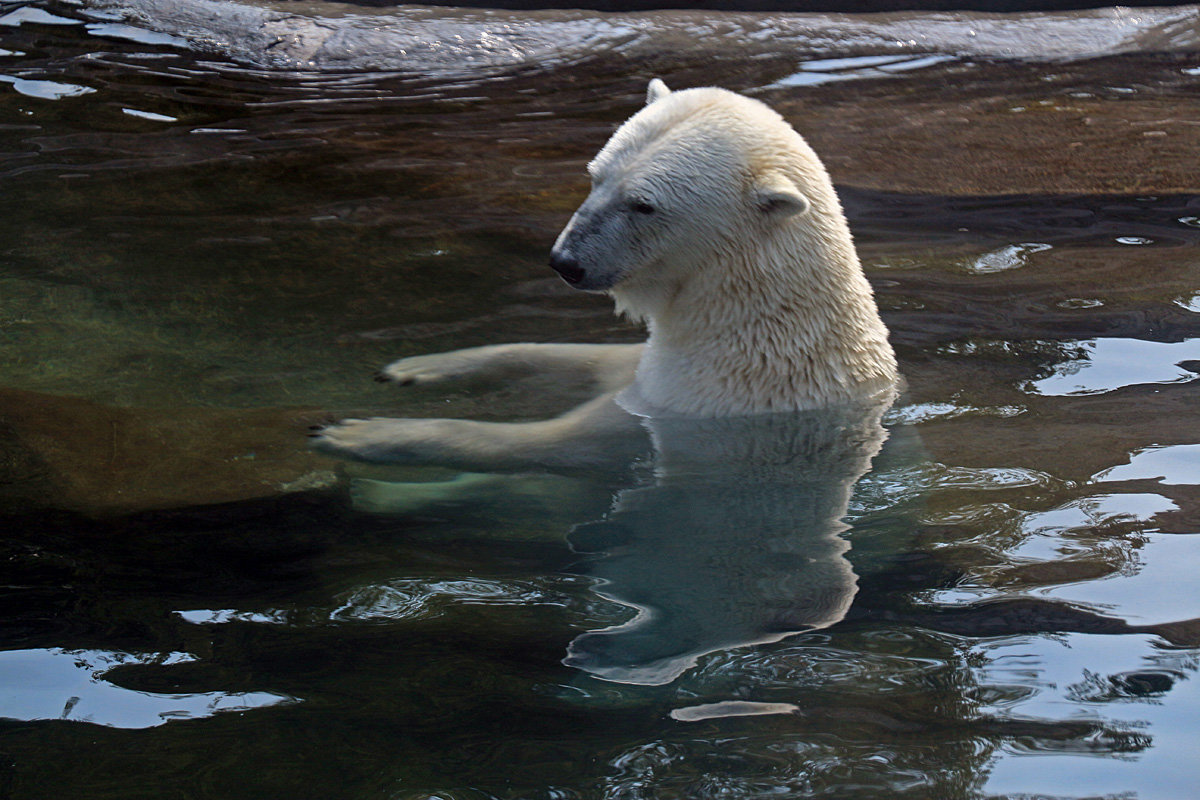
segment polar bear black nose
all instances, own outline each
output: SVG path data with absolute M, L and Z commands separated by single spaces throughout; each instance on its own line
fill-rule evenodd
M 581 282 L 585 276 L 585 271 L 579 265 L 578 260 L 566 254 L 551 252 L 550 265 L 568 284 L 575 285 Z

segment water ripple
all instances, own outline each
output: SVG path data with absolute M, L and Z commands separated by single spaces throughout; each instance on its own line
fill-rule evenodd
M 870 633 L 859 649 L 844 649 L 830 645 L 825 634 L 804 634 L 768 648 L 748 648 L 715 653 L 705 658 L 699 668 L 683 677 L 678 689 L 683 697 L 711 697 L 722 694 L 743 698 L 749 691 L 758 700 L 780 703 L 796 700 L 799 690 L 829 689 L 882 694 L 911 692 L 945 670 L 945 659 L 925 657 L 919 653 L 928 645 L 919 634 L 894 631 Z
M 585 579 L 569 576 L 547 576 L 539 580 L 490 580 L 475 578 L 430 580 L 416 579 L 401 579 L 361 588 L 351 592 L 329 616 L 334 621 L 395 622 L 405 620 L 426 620 L 440 617 L 461 606 L 553 606 L 569 610 L 582 621 L 592 621 L 594 602 L 580 597 L 580 590 L 591 583 Z
M 967 263 L 965 267 L 967 271 L 973 274 L 990 274 L 1020 268 L 1026 265 L 1029 256 L 1036 253 L 1051 249 L 1051 245 L 1043 243 L 1021 243 L 1007 246 L 984 254 Z

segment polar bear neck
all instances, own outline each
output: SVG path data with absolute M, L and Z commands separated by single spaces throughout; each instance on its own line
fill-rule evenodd
M 729 251 L 724 263 L 713 264 L 645 315 L 650 334 L 632 387 L 641 402 L 672 413 L 706 416 L 792 411 L 863 400 L 893 388 L 897 378 L 896 362 L 869 285 L 859 265 L 848 231 L 837 225 L 814 231 L 805 221 L 791 233 L 755 252 Z

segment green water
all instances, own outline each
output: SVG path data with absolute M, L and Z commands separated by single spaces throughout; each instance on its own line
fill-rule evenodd
M 1200 196 L 1193 165 L 1200 63 L 1194 53 L 1148 50 L 1087 60 L 946 58 L 881 75 L 877 61 L 824 82 L 862 49 L 817 42 L 810 51 L 667 48 L 453 77 L 397 72 L 265 70 L 82 19 L 76 6 L 39 5 L 57 17 L 1 26 L 0 142 L 0 796 L 16 798 L 614 798 L 1189 798 L 1194 792 L 1200 604 L 1196 579 L 1200 510 L 1196 362 L 1200 360 Z M 658 73 L 675 86 L 717 82 L 772 102 L 811 140 L 834 174 L 908 381 L 908 394 L 885 418 L 889 439 L 868 470 L 839 465 L 770 493 L 725 481 L 660 483 L 645 460 L 613 475 L 471 481 L 439 495 L 451 473 L 363 471 L 307 452 L 307 426 L 351 414 L 537 419 L 579 402 L 585 389 L 542 380 L 407 391 L 371 381 L 374 370 L 400 356 L 503 341 L 636 342 L 642 332 L 613 316 L 607 299 L 573 293 L 544 265 L 551 242 L 587 189 L 583 166 Z M 659 603 L 669 621 L 635 640 L 646 660 L 670 651 L 688 656 L 666 681 L 613 680 L 587 635 L 632 624 L 638 606 Z M 836 568 L 815 580 L 849 605 L 829 627 L 802 633 L 809 610 L 791 582 L 810 569 L 792 555 L 818 552 Z M 416 499 L 367 504 L 363 491 L 395 478 L 428 482 Z M 832 519 L 814 509 L 842 489 L 851 499 Z M 1062 161 L 1073 141 L 1087 146 L 1085 163 Z

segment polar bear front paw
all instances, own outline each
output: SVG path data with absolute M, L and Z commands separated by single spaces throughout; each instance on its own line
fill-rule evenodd
M 440 367 L 438 362 L 444 360 L 435 355 L 433 356 L 420 356 L 401 359 L 389 364 L 377 373 L 374 379 L 384 383 L 395 383 L 402 386 L 422 385 L 440 382 L 454 377 L 457 371 L 447 368 L 444 362 Z
M 484 374 L 497 365 L 496 360 L 503 352 L 500 346 L 487 346 L 449 352 L 411 357 L 400 359 L 386 366 L 375 376 L 379 382 L 393 382 L 403 386 L 427 385 Z

